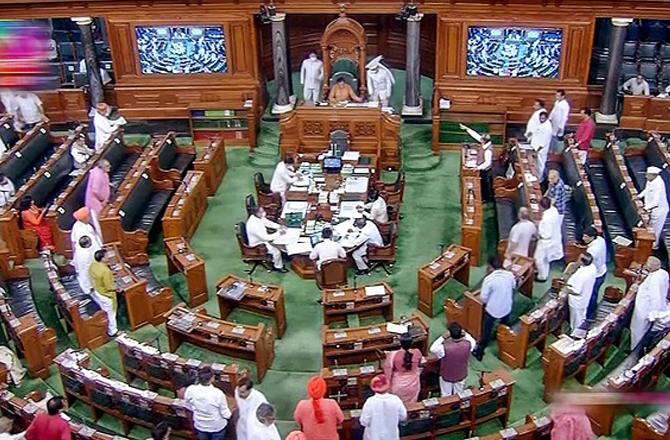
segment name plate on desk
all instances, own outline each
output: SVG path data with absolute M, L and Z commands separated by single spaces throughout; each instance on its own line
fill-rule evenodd
M 435 398 L 430 398 L 422 401 L 423 405 L 428 408 L 430 407 L 434 407 L 439 405 L 439 399 Z
M 238 335 L 243 335 L 245 332 L 245 328 L 241 326 L 237 326 L 232 329 L 232 333 Z
M 361 374 L 371 374 L 375 372 L 375 367 L 371 365 L 368 365 L 360 367 L 360 370 L 359 370 Z
M 336 339 L 342 339 L 347 338 L 347 333 L 345 332 L 336 332 L 338 333 L 334 333 L 333 337 Z
M 333 369 L 332 371 L 332 375 L 335 377 L 344 377 L 348 376 L 348 373 L 346 368 L 341 368 L 339 369 Z

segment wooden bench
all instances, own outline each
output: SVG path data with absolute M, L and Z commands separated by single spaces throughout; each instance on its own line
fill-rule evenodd
M 223 139 L 219 139 L 210 142 L 208 146 L 197 156 L 193 163 L 193 166 L 195 170 L 204 172 L 208 196 L 214 196 L 217 190 L 220 185 L 227 170 L 227 165 L 225 149 L 225 144 Z
M 162 220 L 163 235 L 165 239 L 177 237 L 183 237 L 190 240 L 194 234 L 207 209 L 207 191 L 204 173 L 199 171 L 188 171 L 170 200 L 163 215 Z
M 523 440 L 550 440 L 553 423 L 549 417 L 534 417 L 530 415 L 527 415 L 525 424 L 518 426 L 507 428 L 496 433 L 491 434 L 475 438 L 479 440 L 504 440 L 508 439 Z
M 669 416 L 667 412 L 657 412 L 645 418 L 636 417 L 633 422 L 632 429 L 632 440 L 666 440 L 670 439 L 670 430 L 666 430 L 665 432 L 659 431 L 651 422 L 652 418 L 664 419 L 667 427 Z
M 154 141 L 154 143 L 150 148 L 155 152 L 152 156 L 150 166 L 152 171 L 152 175 L 158 180 L 162 180 L 166 179 L 175 182 L 180 181 L 192 166 L 196 156 L 195 147 L 179 147 L 176 141 L 174 132 L 171 132 L 166 135 Z
M 204 259 L 194 253 L 189 244 L 183 237 L 178 237 L 164 240 L 169 276 L 179 272 L 183 274 L 186 280 L 189 296 L 188 301 L 189 307 L 195 307 L 204 304 L 208 298 L 208 290 Z
M 432 261 L 420 267 L 418 271 L 417 303 L 417 308 L 429 317 L 433 317 L 433 298 L 435 291 L 445 285 L 449 280 L 453 278 L 459 281 L 462 285 L 469 286 L 469 281 L 470 259 L 471 249 L 459 245 L 451 244 L 448 248 Z

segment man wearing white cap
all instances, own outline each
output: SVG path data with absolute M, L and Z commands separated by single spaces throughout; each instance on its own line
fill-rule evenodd
M 387 107 L 389 104 L 389 100 L 392 94 L 392 88 L 395 82 L 393 75 L 389 69 L 380 62 L 383 58 L 380 54 L 366 65 L 367 73 L 367 82 L 369 97 L 369 101 L 374 102 L 381 102 L 383 107 Z
M 669 209 L 668 204 L 665 183 L 659 175 L 662 169 L 654 166 L 649 166 L 646 171 L 646 175 L 647 183 L 644 190 L 637 197 L 644 200 L 644 209 L 650 213 L 651 226 L 655 235 L 655 239 L 654 248 L 657 248 Z

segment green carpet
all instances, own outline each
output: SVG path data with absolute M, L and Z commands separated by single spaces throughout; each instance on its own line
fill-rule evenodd
M 440 157 L 430 155 L 430 125 L 403 125 L 402 135 L 404 142 L 403 161 L 406 172 L 406 186 L 397 254 L 398 258 L 391 277 L 380 270 L 369 276 L 359 277 L 358 284 L 387 280 L 395 292 L 395 317 L 416 312 L 417 268 L 437 255 L 441 244 L 459 243 L 460 237 L 459 154 L 446 152 Z M 274 363 L 259 388 L 278 409 L 280 431 L 285 435 L 293 428 L 292 413 L 296 403 L 305 396 L 305 385 L 309 377 L 318 373 L 321 367 L 321 307 L 315 302 L 320 293 L 314 282 L 301 279 L 291 272 L 282 276 L 259 269 L 254 275 L 254 280 L 283 286 L 286 298 L 287 328 L 284 337 L 276 342 Z M 213 291 L 217 280 L 230 273 L 246 277 L 234 234 L 234 223 L 245 219 L 244 196 L 254 193 L 253 174 L 260 169 L 268 180 L 272 171 L 269 167 L 258 167 L 245 148 L 232 148 L 227 151 L 228 171 L 215 197 L 209 199 L 209 207 L 191 243 L 195 251 L 205 259 L 210 298 L 205 306 L 210 315 L 219 316 Z M 512 425 L 521 424 L 527 414 L 545 414 L 549 409 L 542 399 L 543 388 L 542 381 L 543 373 L 541 355 L 537 350 L 531 350 L 526 369 L 510 371 L 516 382 L 510 419 Z M 64 334 L 54 309 L 44 272 L 38 262 L 30 262 L 37 305 L 45 322 L 59 331 L 59 351 L 74 344 L 74 339 Z M 160 234 L 156 234 L 150 247 L 151 265 L 158 279 L 175 290 L 175 302 L 181 302 L 186 296 L 184 279 L 178 275 L 169 278 Z M 445 318 L 439 307 L 446 297 L 460 298 L 466 287 L 452 281 L 437 293 L 435 303 L 436 318 L 429 320 L 431 341 L 445 330 Z M 93 365 L 107 367 L 114 378 L 121 378 L 122 372 L 119 354 L 114 341 L 92 352 Z M 484 228 L 482 248 L 482 262 L 494 252 L 498 241 L 494 207 L 489 204 L 484 207 Z M 493 342 L 482 363 L 471 358 L 469 383 L 476 384 L 478 371 L 507 368 L 497 357 L 497 346 Z M 177 350 L 181 356 L 198 358 L 204 361 L 232 360 L 244 367 L 253 367 L 250 363 L 236 360 L 186 344 Z M 22 395 L 32 389 L 49 390 L 57 393 L 62 391 L 60 380 L 52 367 L 52 375 L 46 380 L 26 380 L 17 392 Z M 147 326 L 130 334 L 139 340 L 150 342 L 158 338 L 161 350 L 167 350 L 165 328 Z M 608 373 L 625 354 L 613 348 L 603 369 L 594 367 L 589 373 L 588 381 L 591 385 Z M 532 301 L 518 294 L 513 313 L 516 317 L 529 309 L 548 287 L 550 283 L 536 284 Z M 627 415 L 616 419 L 614 438 L 627 438 L 632 418 Z M 90 410 L 84 405 L 76 404 L 67 411 L 76 419 L 92 424 Z M 242 323 L 269 322 L 264 318 L 242 311 L 235 311 L 229 319 Z M 266 154 L 272 155 L 272 142 L 266 142 L 265 137 L 275 136 L 276 128 L 264 121 L 260 143 L 266 146 Z M 107 416 L 95 425 L 113 432 L 119 432 L 119 422 Z M 478 285 L 484 273 L 484 266 L 471 270 L 470 286 Z M 494 432 L 501 428 L 495 421 L 478 428 L 477 435 Z M 147 438 L 146 430 L 139 429 L 130 433 L 133 439 Z M 605 285 L 624 286 L 621 280 L 610 278 Z M 577 387 L 576 381 L 568 381 L 567 387 Z M 134 381 L 133 386 L 146 387 L 140 381 Z M 561 267 L 553 267 L 553 275 L 557 274 Z M 447 438 L 463 438 L 458 434 Z

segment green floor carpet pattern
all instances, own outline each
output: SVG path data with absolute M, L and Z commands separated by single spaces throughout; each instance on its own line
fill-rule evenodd
M 403 165 L 406 172 L 406 186 L 399 237 L 397 241 L 397 261 L 390 276 L 379 270 L 369 276 L 357 277 L 358 285 L 386 280 L 395 291 L 395 317 L 416 313 L 417 268 L 437 255 L 441 244 L 459 243 L 460 237 L 459 154 L 450 152 L 434 157 L 430 151 L 430 126 L 403 125 Z M 277 408 L 280 430 L 284 436 L 294 428 L 292 413 L 297 402 L 304 397 L 306 381 L 321 370 L 321 307 L 317 302 L 319 291 L 314 281 L 303 280 L 291 272 L 282 275 L 258 269 L 254 276 L 255 281 L 282 285 L 286 299 L 287 329 L 283 338 L 276 341 L 274 363 L 259 388 Z M 214 287 L 218 280 L 230 273 L 246 277 L 234 233 L 234 223 L 245 219 L 244 196 L 254 193 L 253 174 L 260 170 L 269 180 L 276 157 L 277 125 L 264 121 L 259 142 L 263 146 L 260 164 L 258 152 L 252 156 L 243 148 L 227 149 L 228 171 L 216 195 L 210 199 L 207 211 L 191 243 L 194 250 L 205 259 L 210 300 L 205 304 L 208 314 L 218 316 Z M 526 368 L 510 371 L 516 382 L 513 392 L 513 403 L 509 421 L 513 425 L 522 424 L 527 414 L 546 414 L 549 410 L 542 398 L 543 369 L 540 351 L 531 350 Z M 55 309 L 41 263 L 36 261 L 29 264 L 38 308 L 46 324 L 58 330 L 59 351 L 76 344 L 73 335 L 66 335 Z M 155 235 L 150 246 L 151 265 L 159 281 L 173 288 L 176 303 L 184 301 L 187 295 L 184 279 L 179 275 L 169 276 L 160 233 Z M 429 320 L 431 341 L 445 331 L 446 323 L 440 306 L 446 297 L 459 299 L 467 287 L 451 280 L 435 297 L 435 318 Z M 122 367 L 116 343 L 112 341 L 92 353 L 93 365 L 106 367 L 114 378 L 122 378 Z M 67 410 L 73 418 L 115 433 L 121 433 L 120 422 L 110 417 L 104 417 L 94 424 L 89 408 L 79 403 Z M 484 208 L 483 261 L 494 252 L 498 241 L 493 204 Z M 477 384 L 478 372 L 503 368 L 510 370 L 497 357 L 497 344 L 492 343 L 482 362 L 470 359 L 470 384 Z M 179 355 L 208 361 L 235 362 L 254 371 L 250 363 L 219 355 L 186 343 L 178 351 Z M 21 395 L 33 389 L 62 393 L 62 383 L 53 367 L 52 374 L 47 380 L 25 380 L 17 393 Z M 156 327 L 148 326 L 131 333 L 134 338 L 157 345 L 165 352 L 168 346 L 164 325 Z M 532 300 L 517 294 L 513 312 L 515 318 L 531 308 L 548 287 L 549 283 L 536 283 Z M 592 384 L 607 374 L 626 355 L 614 347 L 604 367 L 591 370 L 587 381 Z M 614 438 L 628 438 L 632 416 L 623 416 L 616 419 Z M 270 322 L 266 319 L 244 311 L 235 311 L 228 319 L 241 323 Z M 502 429 L 498 422 L 490 422 L 476 430 L 479 436 Z M 484 266 L 471 270 L 470 287 L 477 285 L 484 274 Z M 146 439 L 148 432 L 138 428 L 129 433 L 132 439 Z M 605 285 L 624 286 L 621 280 L 610 278 Z M 580 385 L 572 379 L 567 384 L 571 389 Z M 462 433 L 443 438 L 463 439 Z M 134 386 L 145 388 L 146 384 L 135 380 Z M 557 275 L 562 267 L 553 267 L 553 275 Z M 128 325 L 121 320 L 122 329 Z

